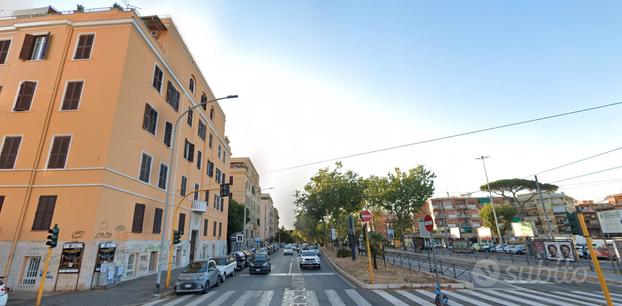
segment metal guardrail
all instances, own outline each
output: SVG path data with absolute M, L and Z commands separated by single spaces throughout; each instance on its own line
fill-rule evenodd
M 471 274 L 472 266 L 464 265 L 451 262 L 438 258 L 435 265 L 432 256 L 416 253 L 410 253 L 398 252 L 385 249 L 384 259 L 387 263 L 413 270 L 424 271 L 434 273 L 437 268 L 438 273 L 444 276 L 458 280 L 466 280 L 472 283 L 473 279 Z

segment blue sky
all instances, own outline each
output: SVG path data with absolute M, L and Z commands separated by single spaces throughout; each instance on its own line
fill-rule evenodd
M 302 163 L 598 105 L 622 101 L 622 1 L 238 1 L 131 1 L 144 14 L 172 15 L 216 95 L 239 94 L 239 101 L 222 103 L 227 115 L 227 133 L 231 139 L 234 156 L 251 156 L 260 173 Z M 382 175 L 396 167 L 406 169 L 421 163 L 437 173 L 437 195 L 454 194 L 477 190 L 483 182 L 482 165 L 473 159 L 481 154 L 492 156 L 488 161 L 491 179 L 518 177 L 620 146 L 622 105 L 609 109 L 347 160 L 343 164 L 365 176 L 372 174 Z M 293 195 L 321 165 L 261 176 L 261 186 L 269 187 L 286 226 L 293 222 Z M 603 184 L 573 184 L 622 178 L 622 171 L 618 170 L 566 182 L 561 190 L 578 199 L 600 200 L 608 194 L 622 192 L 622 180 Z M 619 151 L 594 160 L 542 175 L 541 180 L 552 181 L 622 164 Z M 24 1 L 18 4 L 1 0 L 6 8 L 48 5 L 41 1 Z M 81 1 L 87 8 L 112 5 L 113 1 Z M 67 1 L 50 1 L 58 9 L 72 9 L 75 5 Z

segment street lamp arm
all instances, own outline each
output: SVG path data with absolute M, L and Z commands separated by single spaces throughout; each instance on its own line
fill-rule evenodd
M 175 127 L 177 127 L 178 123 L 184 116 L 185 115 L 196 108 L 206 105 L 210 103 L 215 102 L 221 100 L 238 98 L 238 95 L 228 95 L 228 96 L 215 99 L 200 103 L 196 105 L 190 107 L 186 110 L 181 113 L 177 119 L 175 123 Z

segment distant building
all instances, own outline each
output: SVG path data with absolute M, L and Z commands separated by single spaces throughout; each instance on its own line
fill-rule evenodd
M 616 209 L 622 209 L 622 202 L 618 203 L 605 202 L 595 203 L 591 201 L 579 201 L 575 204 L 576 208 L 582 210 L 587 229 L 592 237 L 604 238 L 605 234 L 602 232 L 599 219 L 597 213 L 602 211 L 606 211 Z M 620 236 L 620 234 L 613 234 L 610 236 Z M 605 200 L 610 197 L 609 195 Z
M 610 204 L 622 204 L 622 193 L 618 194 L 616 194 L 607 196 L 605 199 L 606 202 Z
M 248 223 L 244 225 L 244 236 L 246 247 L 254 246 L 257 239 L 261 242 L 262 238 L 260 229 L 262 222 L 260 216 L 260 196 L 261 192 L 259 182 L 259 175 L 252 162 L 249 157 L 231 157 L 230 162 L 231 174 L 233 178 L 233 184 L 231 187 L 231 191 L 233 199 L 240 204 L 246 207 L 248 213 L 247 216 Z
M 450 237 L 449 233 L 451 228 L 459 228 L 461 238 L 477 238 L 477 228 L 483 225 L 480 215 L 480 209 L 484 204 L 488 202 L 488 198 L 466 197 L 446 197 L 442 198 L 435 198 L 428 201 L 427 205 L 432 217 L 434 223 L 435 237 Z M 495 204 L 503 201 L 503 198 L 494 198 Z
M 276 227 L 278 224 L 278 213 L 279 212 L 275 212 L 274 204 L 270 194 L 266 193 L 261 193 L 260 216 L 261 221 L 260 224 L 260 235 L 263 241 L 268 241 L 273 238 L 276 233 Z M 274 217 L 275 213 L 277 214 L 277 221 L 276 226 Z
M 571 235 L 571 229 L 567 218 L 567 214 L 575 211 L 575 199 L 563 193 L 543 193 L 544 206 L 548 215 L 551 225 L 551 231 L 554 236 L 557 235 L 567 236 Z M 531 222 L 534 227 L 534 234 L 541 237 L 548 237 L 548 226 L 546 220 L 544 211 L 540 202 L 540 198 L 537 194 L 525 203 L 525 221 Z M 517 196 L 520 202 L 533 195 L 526 194 Z

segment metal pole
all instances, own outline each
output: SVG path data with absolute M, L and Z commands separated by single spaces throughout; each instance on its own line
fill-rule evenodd
M 546 221 L 548 229 L 548 232 L 549 240 L 553 240 L 552 236 L 551 225 L 548 215 L 548 213 L 545 206 L 543 197 L 539 182 L 538 181 L 537 175 L 534 175 L 535 180 L 537 189 L 538 194 L 539 192 L 539 197 Z
M 435 264 L 434 270 L 436 282 L 436 295 L 439 300 L 441 296 L 441 291 L 440 282 L 439 280 L 437 263 L 436 252 L 435 248 L 433 246 L 432 251 Z M 430 237 L 430 242 L 433 243 L 431 236 Z
M 43 273 L 39 286 L 37 294 L 36 302 L 35 306 L 40 306 L 41 304 L 42 297 L 46 279 L 50 260 L 51 258 L 52 248 L 48 247 L 46 256 L 43 268 Z
M 490 203 L 492 207 L 493 214 L 497 231 L 501 244 L 503 244 L 504 243 L 503 238 L 501 234 L 494 204 L 490 187 L 489 183 L 489 179 L 487 174 L 487 170 L 485 164 L 485 159 L 489 157 L 487 156 L 482 156 L 479 158 L 475 158 L 477 159 L 481 159 L 482 161 L 483 166 L 485 174 L 488 192 L 489 192 Z
M 598 259 L 592 246 L 592 241 L 589 232 L 585 223 L 584 217 L 581 211 L 577 211 L 577 216 L 579 220 L 580 225 L 588 247 L 593 264 L 597 274 L 602 291 L 604 297 L 606 301 L 608 306 L 612 306 L 613 305 L 606 281 L 602 272 L 600 266 Z
M 367 222 L 365 222 L 364 229 L 365 236 L 366 240 L 366 244 L 368 261 L 368 267 L 370 280 L 370 284 L 374 284 L 374 277 L 372 263 L 371 259 L 371 255 L 369 239 L 369 234 L 367 231 Z

